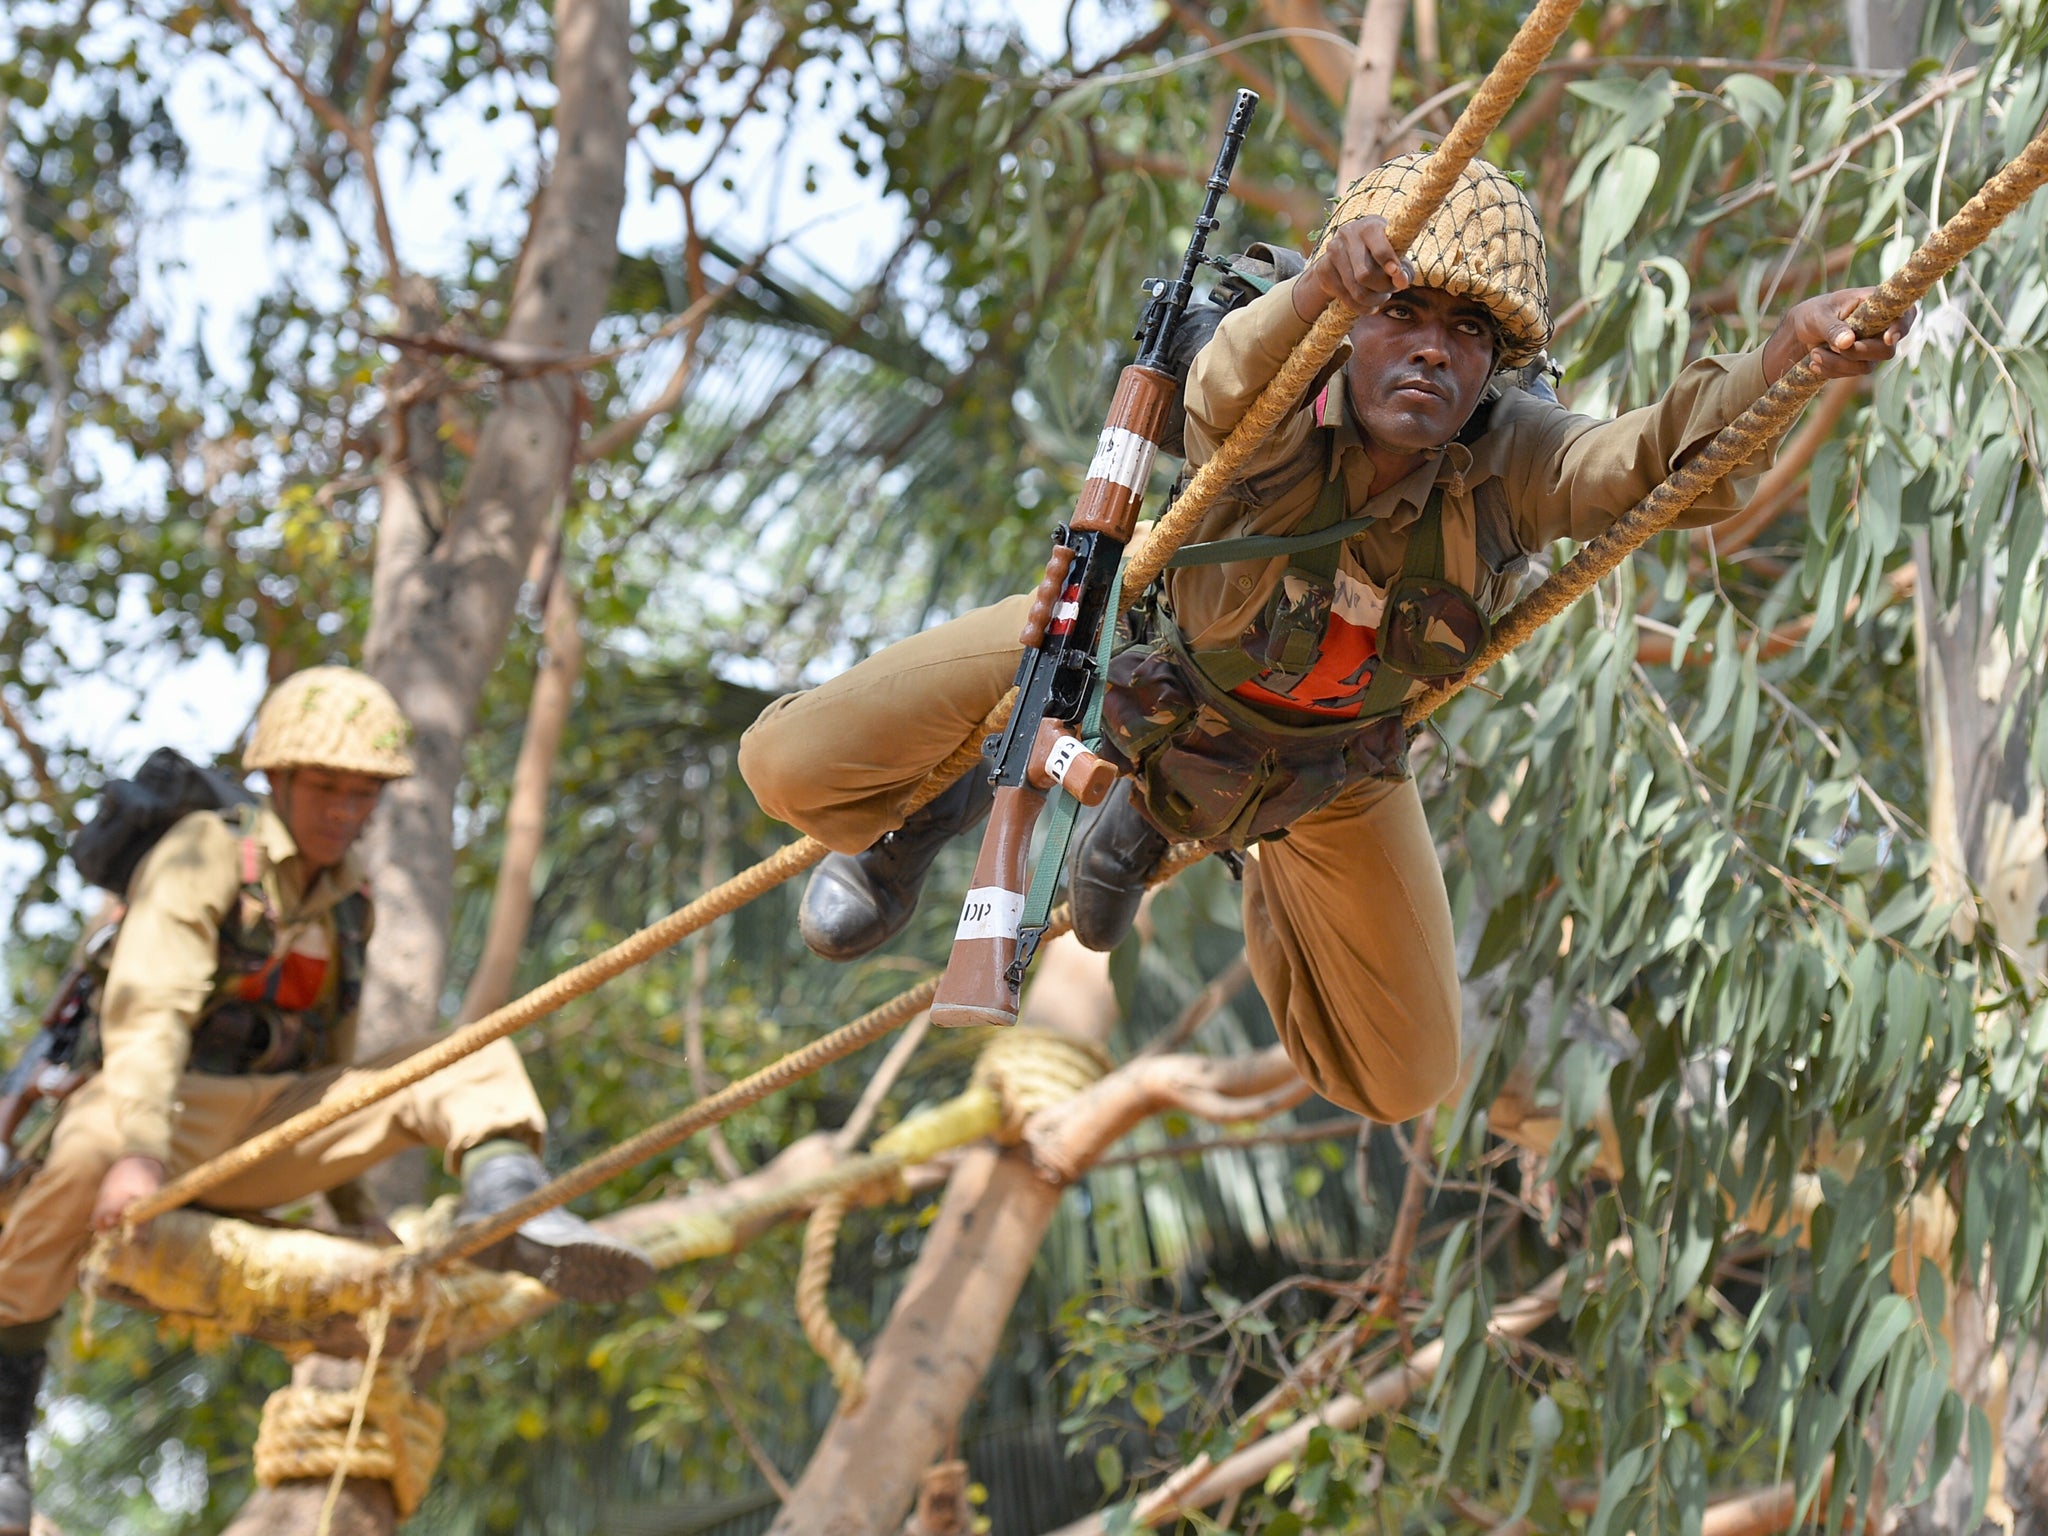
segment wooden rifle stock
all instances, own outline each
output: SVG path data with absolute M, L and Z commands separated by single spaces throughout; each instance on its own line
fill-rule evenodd
M 1015 1024 L 1018 1014 L 1019 989 L 1009 983 L 1008 974 L 1018 954 L 1029 873 L 1030 836 L 1047 797 L 1045 792 L 1024 786 L 1003 786 L 996 791 L 988 823 L 945 972 L 931 1008 L 932 1023 L 945 1027 Z

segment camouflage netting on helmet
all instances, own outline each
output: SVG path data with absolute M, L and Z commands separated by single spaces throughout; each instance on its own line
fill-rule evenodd
M 323 768 L 389 779 L 408 777 L 416 770 L 407 748 L 411 727 L 394 698 L 383 686 L 365 674 L 343 667 L 324 666 L 303 670 L 286 679 L 264 700 L 243 764 L 249 770 Z
M 1407 253 L 1421 284 L 1481 302 L 1495 318 L 1502 336 L 1501 368 L 1522 367 L 1542 352 L 1551 336 L 1545 248 L 1536 214 L 1520 187 L 1496 166 L 1475 158 Z M 1338 199 L 1322 239 L 1341 226 L 1369 215 L 1385 215 L 1419 177 L 1428 154 L 1415 153 L 1391 160 L 1353 183 Z

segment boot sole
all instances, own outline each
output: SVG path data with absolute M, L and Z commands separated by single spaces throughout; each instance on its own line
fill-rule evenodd
M 603 1241 L 582 1241 L 556 1245 L 544 1244 L 516 1233 L 491 1255 L 492 1267 L 517 1271 L 535 1279 L 566 1300 L 587 1303 L 610 1303 L 626 1300 L 652 1285 L 656 1271 L 647 1257 L 626 1246 Z

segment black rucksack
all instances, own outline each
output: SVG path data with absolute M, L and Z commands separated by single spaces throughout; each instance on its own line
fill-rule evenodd
M 1176 331 L 1166 359 L 1167 370 L 1183 389 L 1195 356 L 1213 336 L 1224 317 L 1272 288 L 1278 281 L 1299 275 L 1306 268 L 1306 259 L 1295 251 L 1262 243 L 1253 244 L 1243 254 L 1211 259 L 1209 264 L 1225 273 L 1203 299 L 1189 305 Z M 1177 389 L 1165 421 L 1160 450 L 1178 459 L 1186 456 L 1184 437 L 1186 414 L 1181 392 Z
M 104 786 L 95 816 L 73 836 L 69 851 L 73 864 L 88 882 L 119 895 L 124 894 L 137 865 L 175 823 L 190 813 L 255 803 L 255 796 L 233 775 L 199 767 L 172 748 L 162 748 L 152 753 L 132 779 L 114 780 Z

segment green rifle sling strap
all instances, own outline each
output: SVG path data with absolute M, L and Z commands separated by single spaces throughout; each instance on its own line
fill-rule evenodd
M 1027 896 L 1021 923 L 1022 932 L 1045 929 L 1054 904 L 1081 802 L 1057 786 L 1048 816 L 1046 834 Z M 1082 742 L 1092 750 L 1099 744 L 1109 662 L 1116 646 L 1117 614 L 1106 614 L 1096 651 L 1096 675 L 1089 702 L 1083 714 L 1079 732 Z M 1121 562 L 1117 578 L 1119 591 L 1122 579 Z
M 1176 569 L 1276 558 L 1337 545 L 1355 535 L 1363 533 L 1381 519 L 1355 517 L 1313 532 L 1282 535 L 1255 535 L 1185 546 L 1168 561 L 1168 569 Z

